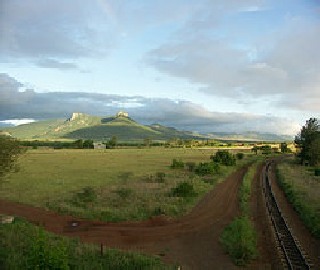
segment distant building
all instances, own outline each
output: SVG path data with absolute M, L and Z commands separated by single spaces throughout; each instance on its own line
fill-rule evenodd
M 93 143 L 94 149 L 106 149 L 106 145 L 102 143 Z
M 129 117 L 129 114 L 127 112 L 119 111 L 116 116 L 119 117 Z

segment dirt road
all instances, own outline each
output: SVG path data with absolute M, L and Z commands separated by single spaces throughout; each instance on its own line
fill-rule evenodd
M 109 247 L 142 251 L 146 253 L 161 255 L 164 261 L 177 263 L 185 269 L 234 269 L 236 268 L 223 250 L 218 240 L 224 227 L 239 213 L 238 204 L 238 190 L 242 179 L 247 169 L 244 168 L 234 173 L 223 182 L 219 184 L 201 200 L 197 206 L 189 213 L 182 218 L 171 220 L 164 217 L 156 217 L 146 221 L 140 222 L 133 222 L 111 223 L 76 219 L 70 216 L 62 216 L 56 213 L 39 208 L 34 207 L 8 201 L 0 200 L 0 213 L 22 217 L 35 224 L 44 226 L 46 230 L 69 237 L 79 237 L 82 241 L 103 244 Z M 77 223 L 75 227 L 72 226 L 73 221 Z

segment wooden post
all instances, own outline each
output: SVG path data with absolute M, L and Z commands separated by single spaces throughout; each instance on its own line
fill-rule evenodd
M 103 255 L 103 243 L 101 243 L 100 248 L 100 254 L 102 258 Z

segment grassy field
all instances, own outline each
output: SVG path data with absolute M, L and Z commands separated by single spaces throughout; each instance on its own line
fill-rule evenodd
M 301 217 L 303 221 L 313 234 L 320 239 L 320 176 L 314 176 L 314 168 L 301 166 L 293 159 L 288 159 L 279 164 L 277 172 L 278 176 L 279 183 L 284 190 L 288 199 L 292 204 Z
M 162 214 L 170 216 L 178 216 L 189 210 L 203 194 L 213 187 L 215 183 L 223 179 L 238 167 L 249 161 L 248 157 L 238 162 L 236 167 L 227 167 L 221 166 L 220 172 L 209 176 L 199 176 L 185 169 L 170 169 L 173 158 L 187 162 L 210 162 L 209 156 L 215 151 L 208 149 L 122 149 L 100 150 L 49 150 L 29 150 L 19 161 L 20 170 L 10 175 L 2 185 L 0 192 L 0 197 L 37 206 L 46 207 L 62 213 L 67 213 L 83 217 L 112 221 L 145 219 L 151 216 Z M 172 196 L 172 189 L 182 182 L 187 182 L 193 185 L 195 197 Z

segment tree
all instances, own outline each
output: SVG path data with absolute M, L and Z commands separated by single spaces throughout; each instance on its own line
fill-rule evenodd
M 24 152 L 24 149 L 20 147 L 19 143 L 20 142 L 15 139 L 10 138 L 6 137 L 0 137 L 0 180 L 8 173 L 16 168 L 16 162 L 20 154 Z
M 94 147 L 93 140 L 85 140 L 83 143 L 83 148 L 89 149 L 93 149 Z
M 117 137 L 115 136 L 111 136 L 113 137 L 109 140 L 108 145 L 112 148 L 116 146 L 117 144 Z
M 149 138 L 145 138 L 144 141 L 144 145 L 147 147 L 151 147 L 152 140 Z
M 295 139 L 295 142 L 300 150 L 300 152 L 298 156 L 301 160 L 301 164 L 306 164 L 304 163 L 309 162 L 310 165 L 314 165 L 319 162 L 319 155 L 315 155 L 314 152 L 317 149 L 313 149 L 317 145 L 316 141 L 320 138 L 320 126 L 318 121 L 317 118 L 309 118 L 311 119 L 307 120 L 305 126 L 303 126 L 301 130 Z
M 214 154 L 216 155 L 211 155 L 210 158 L 214 162 L 219 163 L 226 166 L 232 166 L 236 165 L 236 160 L 235 156 L 227 151 L 223 150 L 224 151 L 219 151 Z
M 81 149 L 83 149 L 83 140 L 81 139 L 79 139 L 74 142 L 76 148 Z
M 288 151 L 288 147 L 286 142 L 284 142 L 280 144 L 281 153 L 287 153 Z

